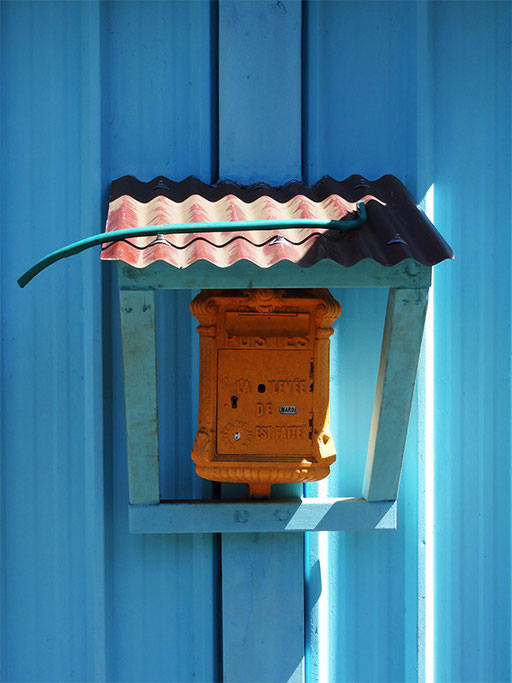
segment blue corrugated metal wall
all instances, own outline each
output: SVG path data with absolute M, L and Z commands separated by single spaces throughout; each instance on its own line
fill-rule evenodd
M 327 173 L 340 178 L 356 171 L 373 178 L 390 171 L 402 179 L 419 201 L 433 185 L 435 222 L 454 247 L 457 261 L 436 268 L 434 318 L 435 528 L 425 516 L 425 369 L 420 372 L 399 501 L 399 528 L 396 532 L 332 534 L 311 539 L 307 674 L 310 681 L 397 681 L 423 679 L 433 668 L 424 655 L 434 653 L 436 681 L 510 681 L 511 603 L 510 578 L 510 359 L 511 7 L 503 2 L 324 2 L 259 4 L 261 28 L 269 45 L 254 92 L 267 88 L 269 108 L 237 105 L 237 95 L 248 88 L 235 78 L 236 46 L 229 37 L 242 12 L 254 11 L 254 3 L 220 3 L 201 2 L 2 2 L 1 7 L 1 137 L 2 483 L 1 667 L 3 680 L 214 681 L 220 674 L 218 542 L 211 536 L 139 537 L 128 535 L 122 377 L 115 273 L 93 253 L 58 264 L 21 292 L 14 282 L 25 267 L 53 248 L 98 231 L 104 222 L 109 180 L 130 172 L 145 180 L 161 173 L 178 179 L 190 174 L 215 181 L 219 164 L 246 181 L 255 170 L 237 169 L 236 145 L 267 178 L 292 176 L 299 164 L 308 183 Z M 340 456 L 327 487 L 332 495 L 358 495 L 371 413 L 385 303 L 383 292 L 336 292 L 343 309 L 332 350 L 332 425 Z M 192 443 L 197 395 L 197 342 L 188 311 L 189 293 L 162 293 L 159 303 L 159 365 L 167 381 L 161 388 L 163 489 L 164 496 L 210 496 L 210 485 L 196 478 L 187 453 Z M 289 11 L 291 31 L 285 50 L 272 49 L 272 20 Z M 240 139 L 252 115 L 257 136 Z M 434 585 L 424 570 L 434 549 Z M 249 151 L 263 139 L 273 152 Z M 297 144 L 297 156 L 278 154 Z
M 435 219 L 458 255 L 453 269 L 441 267 L 436 279 L 436 311 L 435 324 L 436 364 L 435 405 L 436 509 L 435 563 L 436 575 L 436 670 L 439 680 L 510 681 L 511 633 L 511 423 L 510 419 L 511 207 L 511 7 L 509 3 L 472 3 L 465 13 L 455 4 L 435 4 L 434 79 L 436 86 L 434 129 L 435 169 Z
M 309 3 L 306 13 L 305 110 L 304 173 L 309 182 L 327 173 L 335 177 L 346 177 L 356 170 L 370 179 L 389 171 L 401 179 L 415 196 L 423 196 L 417 185 L 418 110 L 424 105 L 417 96 L 418 36 L 427 28 L 417 21 L 422 8 L 418 3 Z M 349 681 L 394 681 L 417 680 L 417 636 L 416 613 L 418 586 L 417 523 L 416 418 L 412 416 L 401 484 L 398 531 L 382 533 L 331 533 L 326 547 L 318 549 L 320 563 L 327 562 L 328 591 L 324 591 L 312 615 L 312 632 L 319 631 L 312 653 L 312 680 Z M 340 456 L 328 485 L 330 495 L 360 495 L 378 366 L 387 292 L 375 290 L 334 291 L 342 306 L 333 352 L 331 376 L 336 379 L 334 389 L 333 431 Z

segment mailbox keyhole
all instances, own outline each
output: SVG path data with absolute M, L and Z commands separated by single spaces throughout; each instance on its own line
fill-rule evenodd
M 258 385 L 257 389 L 259 393 L 264 393 L 266 390 L 266 385 L 262 383 Z
M 236 409 L 237 407 L 238 397 L 236 396 L 232 396 L 231 399 L 231 405 L 232 409 Z

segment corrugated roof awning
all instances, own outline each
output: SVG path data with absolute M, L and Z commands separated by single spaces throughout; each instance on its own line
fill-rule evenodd
M 428 268 L 454 255 L 449 246 L 417 206 L 403 184 L 389 174 L 371 182 L 357 174 L 338 182 L 327 176 L 311 187 L 295 181 L 279 188 L 263 184 L 242 187 L 228 181 L 209 186 L 192 176 L 178 183 L 161 176 L 145 183 L 128 175 L 112 182 L 106 232 L 83 239 L 49 254 L 35 264 L 19 278 L 18 283 L 23 287 L 36 275 L 52 263 L 98 245 L 102 245 L 102 259 L 121 261 L 140 269 L 161 260 L 181 270 L 200 260 L 224 269 L 244 259 L 261 268 L 267 268 L 285 260 L 306 269 L 325 258 L 345 267 L 350 267 L 367 258 L 382 266 L 393 266 L 408 259 Z
M 343 181 L 337 181 L 327 176 L 311 187 L 294 181 L 280 188 L 262 184 L 243 187 L 227 181 L 210 186 L 192 177 L 176 183 L 162 176 L 144 183 L 128 175 L 112 182 L 106 232 L 156 226 L 153 235 L 129 237 L 102 245 L 102 259 L 121 260 L 139 269 L 161 260 L 182 269 L 201 259 L 223 268 L 245 259 L 265 269 L 285 259 L 306 268 L 325 258 L 348 267 L 368 257 L 387 267 L 409 258 L 428 267 L 453 256 L 451 249 L 418 207 L 402 183 L 389 174 L 371 182 L 356 174 Z M 164 234 L 158 232 L 159 227 L 195 223 L 201 224 L 197 231 L 187 234 Z M 358 204 L 361 200 L 366 207 L 366 220 L 357 222 Z M 204 224 L 219 225 L 218 232 L 202 232 Z M 252 229 L 253 223 L 257 221 L 259 229 Z

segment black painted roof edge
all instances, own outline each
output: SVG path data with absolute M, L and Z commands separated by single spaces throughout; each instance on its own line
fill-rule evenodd
M 145 204 L 158 196 L 165 196 L 180 203 L 193 194 L 197 194 L 211 201 L 216 201 L 227 195 L 232 194 L 246 202 L 253 201 L 261 196 L 269 196 L 282 203 L 288 201 L 298 194 L 302 194 L 315 201 L 321 201 L 334 192 L 341 195 L 349 201 L 357 201 L 349 196 L 357 194 L 359 198 L 383 185 L 387 185 L 391 182 L 397 183 L 413 204 L 414 201 L 403 184 L 395 177 L 389 174 L 371 182 L 359 175 L 353 175 L 342 181 L 338 181 L 327 175 L 311 186 L 294 180 L 280 186 L 271 185 L 263 182 L 249 185 L 241 185 L 231 180 L 224 180 L 214 184 L 208 184 L 191 175 L 180 181 L 174 181 L 163 176 L 158 176 L 146 183 L 128 174 L 111 182 L 110 200 L 112 201 L 123 195 L 128 195 Z

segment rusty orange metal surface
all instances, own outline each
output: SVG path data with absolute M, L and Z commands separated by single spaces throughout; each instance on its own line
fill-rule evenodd
M 191 310 L 199 323 L 200 349 L 199 425 L 192 453 L 198 475 L 214 481 L 248 483 L 250 495 L 267 496 L 273 483 L 316 481 L 327 476 L 336 456 L 334 444 L 329 428 L 329 348 L 332 325 L 341 312 L 339 304 L 326 289 L 312 290 L 204 290 L 192 301 Z

